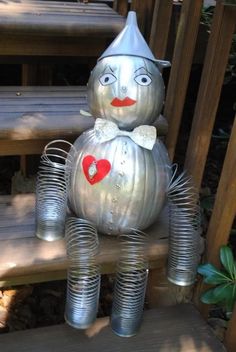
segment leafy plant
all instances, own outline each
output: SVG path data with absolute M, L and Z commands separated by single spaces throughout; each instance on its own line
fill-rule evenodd
M 227 246 L 222 246 L 220 249 L 220 259 L 223 269 L 221 270 L 218 269 L 213 265 L 209 263 L 200 265 L 198 268 L 198 273 L 202 275 L 204 278 L 203 282 L 212 285 L 216 285 L 215 287 L 208 290 L 201 295 L 201 302 L 208 304 L 217 304 L 221 305 L 226 309 L 226 313 L 229 318 L 233 310 L 234 304 L 236 300 L 236 263 L 231 249 Z

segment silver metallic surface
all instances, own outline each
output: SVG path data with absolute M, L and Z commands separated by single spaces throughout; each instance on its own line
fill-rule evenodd
M 119 261 L 117 265 L 115 286 L 114 290 L 112 311 L 111 318 L 111 325 L 112 329 L 117 335 L 129 337 L 136 334 L 140 326 L 142 318 L 148 272 L 148 264 L 146 252 L 147 240 L 147 234 L 137 230 L 133 230 L 129 233 L 120 235 L 121 245 L 121 253 Z
M 87 219 L 95 224 L 100 232 L 107 234 L 117 234 L 127 228 L 135 228 L 144 229 L 154 222 L 162 208 L 166 199 L 166 190 L 169 183 L 171 173 L 170 164 L 166 149 L 158 139 L 152 151 L 147 150 L 138 146 L 128 137 L 120 136 L 111 141 L 103 143 L 99 143 L 96 138 L 93 129 L 82 134 L 75 142 L 73 151 L 74 155 L 73 168 L 71 175 L 69 187 L 69 198 L 71 207 L 77 216 Z M 103 179 L 96 183 L 91 185 L 86 178 L 84 172 L 82 165 L 83 159 L 89 155 L 94 156 L 97 161 L 102 159 L 108 160 L 111 165 L 111 170 Z
M 58 240 L 64 236 L 65 219 L 66 213 L 68 192 L 67 192 L 66 169 L 66 164 L 70 166 L 70 159 L 66 150 L 72 145 L 65 141 L 57 140 L 49 143 L 45 148 L 41 157 L 36 186 L 36 236 L 41 239 L 49 241 Z
M 177 177 L 175 177 L 175 171 L 169 187 L 168 194 L 170 214 L 170 231 L 169 242 L 168 275 L 168 280 L 177 285 L 186 286 L 193 284 L 196 278 L 197 268 L 200 258 L 200 251 L 201 247 L 200 242 L 200 212 L 198 204 L 198 197 L 190 179 L 184 173 Z
M 65 313 L 65 319 L 68 324 L 79 329 L 84 329 L 93 323 L 96 318 L 98 307 L 98 303 L 100 287 L 100 272 L 99 267 L 96 263 L 95 260 L 98 250 L 98 240 L 97 231 L 91 223 L 85 220 L 72 217 L 67 219 L 66 226 L 66 237 L 67 253 L 69 264 L 67 275 L 67 293 Z
M 157 63 L 161 66 L 167 67 L 170 66 L 170 62 L 163 60 L 157 60 L 154 56 L 146 42 L 138 27 L 137 22 L 137 17 L 135 11 L 129 11 L 128 14 L 125 27 L 124 28 L 100 57 L 99 60 L 103 59 L 103 58 L 117 55 L 121 55 L 136 56 L 145 58 Z
M 94 128 L 95 134 L 99 142 L 103 143 L 111 140 L 119 136 L 127 136 L 131 139 L 138 145 L 146 149 L 152 150 L 157 138 L 157 132 L 155 126 L 143 125 L 137 127 L 132 131 L 128 131 L 120 130 L 116 124 L 111 121 L 105 120 L 100 118 L 96 118 Z
M 130 130 L 140 125 L 152 124 L 160 114 L 164 99 L 164 85 L 162 77 L 156 65 L 150 60 L 138 57 L 126 56 L 116 56 L 112 57 L 107 57 L 98 62 L 91 74 L 88 84 L 88 97 L 89 109 L 93 116 L 103 118 L 115 122 L 120 128 Z

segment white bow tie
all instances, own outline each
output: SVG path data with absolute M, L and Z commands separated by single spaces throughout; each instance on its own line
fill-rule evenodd
M 113 139 L 118 136 L 127 136 L 133 140 L 136 144 L 148 150 L 152 150 L 154 145 L 156 141 L 156 129 L 154 126 L 144 125 L 137 127 L 131 132 L 122 130 L 121 131 L 118 127 L 114 122 L 106 120 L 100 118 L 96 118 L 94 128 L 96 138 L 102 143 Z

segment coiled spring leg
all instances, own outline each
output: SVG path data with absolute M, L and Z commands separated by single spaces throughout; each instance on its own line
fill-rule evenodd
M 49 143 L 45 148 L 41 157 L 36 186 L 36 236 L 41 239 L 49 241 L 53 241 L 59 239 L 64 236 L 65 221 L 67 205 L 67 194 L 68 184 L 67 175 L 71 165 L 66 149 L 73 147 L 69 142 L 58 140 Z
M 71 217 L 66 220 L 66 237 L 67 253 L 69 264 L 67 276 L 67 293 L 65 313 L 65 319 L 69 325 L 79 329 L 85 329 L 95 321 L 97 312 L 100 288 L 100 271 L 99 267 L 96 263 L 96 256 L 98 252 L 98 236 L 95 227 L 89 222 L 85 220 Z
M 169 187 L 168 194 L 170 214 L 170 228 L 169 247 L 168 270 L 168 278 L 170 282 L 180 286 L 187 286 L 193 284 L 195 280 L 197 272 L 197 268 L 200 258 L 200 209 L 198 203 L 198 195 L 190 178 L 184 173 L 177 177 L 175 177 L 176 169 Z
M 129 233 L 120 235 L 121 249 L 121 253 L 119 261 L 117 265 L 115 285 L 111 319 L 111 326 L 116 335 L 129 337 L 130 336 L 135 335 L 141 323 L 142 318 L 148 272 L 148 264 L 146 252 L 147 244 L 147 237 L 145 233 L 137 230 L 133 230 Z

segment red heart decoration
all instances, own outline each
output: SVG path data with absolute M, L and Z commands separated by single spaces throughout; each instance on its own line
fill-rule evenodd
M 96 160 L 96 158 L 95 157 L 91 155 L 86 155 L 82 161 L 83 171 L 88 182 L 92 185 L 99 182 L 108 174 L 111 169 L 111 165 L 109 161 L 105 159 Z M 92 177 L 91 178 L 89 174 L 89 170 L 90 166 L 94 163 L 95 163 L 97 169 L 97 173 Z

